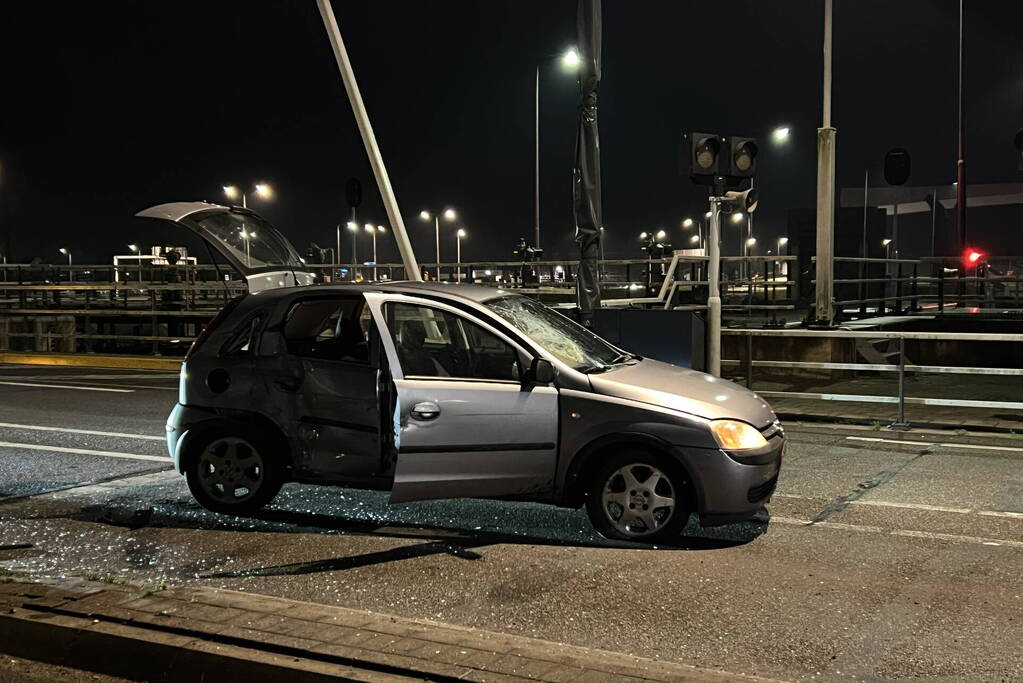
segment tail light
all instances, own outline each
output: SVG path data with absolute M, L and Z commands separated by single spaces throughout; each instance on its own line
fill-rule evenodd
M 226 319 L 246 295 L 242 295 L 231 299 L 209 322 L 202 330 L 198 336 L 194 339 L 185 356 L 185 360 L 191 357 L 202 345 L 219 325 Z

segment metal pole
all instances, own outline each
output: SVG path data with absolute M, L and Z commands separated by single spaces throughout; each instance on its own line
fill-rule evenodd
M 938 202 L 937 193 L 937 189 L 933 187 L 932 202 L 932 214 L 931 237 L 931 254 L 932 258 L 936 256 L 936 243 L 935 239 L 936 225 L 936 210 Z
M 353 283 L 356 279 L 358 274 L 358 270 L 357 265 L 358 265 L 357 254 L 356 245 L 357 247 L 357 239 L 358 229 L 352 231 L 352 256 L 353 262 L 352 279 Z
M 869 169 L 865 169 L 865 173 L 863 211 L 863 224 L 862 233 L 861 256 L 863 258 L 867 258 L 867 234 L 868 212 L 869 173 Z
M 456 233 L 456 248 L 457 276 L 456 280 L 460 283 L 462 279 L 461 265 L 460 248 L 461 236 Z
M 830 326 L 833 318 L 833 250 L 836 129 L 831 126 L 832 39 L 832 0 L 825 0 L 824 56 L 824 82 L 823 125 L 818 131 L 818 141 L 816 240 L 816 320 L 818 324 Z
M 436 266 L 436 280 L 440 281 L 441 277 L 440 262 L 440 250 L 439 227 L 439 214 L 435 214 L 435 232 Z
M 421 281 L 422 277 L 381 155 L 355 77 L 331 4 L 329 0 L 317 0 L 317 4 L 333 50 L 374 174 L 391 225 L 395 233 L 395 238 L 408 278 L 414 281 Z
M 965 168 L 965 94 L 964 71 L 964 29 L 963 16 L 964 0 L 959 1 L 959 44 L 958 77 L 959 90 L 958 97 L 958 113 L 959 125 L 958 136 L 957 185 L 957 219 L 960 242 L 960 251 L 966 248 L 967 242 L 967 198 Z
M 539 127 L 540 123 L 539 114 L 539 84 L 540 70 L 538 65 L 536 69 L 535 88 L 535 120 L 534 141 L 535 145 L 534 156 L 534 217 L 535 239 L 534 246 L 540 248 L 540 174 L 539 139 L 540 130 Z
M 336 275 L 338 280 L 340 280 L 340 273 L 341 251 L 341 240 L 340 223 L 338 223 L 337 226 L 336 242 L 337 246 L 336 257 L 336 263 L 338 268 Z
M 372 242 L 373 250 L 373 258 L 374 266 L 372 271 L 373 273 L 373 279 L 375 282 L 378 278 L 378 274 L 376 265 L 377 263 L 377 231 L 375 227 L 372 234 L 373 238 Z
M 720 197 L 710 197 L 711 216 L 708 228 L 708 306 L 707 329 L 707 364 L 706 371 L 711 375 L 720 376 L 721 366 L 721 313 L 720 278 Z

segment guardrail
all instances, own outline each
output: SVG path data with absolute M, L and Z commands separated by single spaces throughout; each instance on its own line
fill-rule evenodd
M 909 429 L 904 412 L 907 404 L 954 407 L 1023 410 L 1023 401 L 1006 401 L 960 398 L 910 397 L 906 395 L 906 373 L 1023 377 L 1023 368 L 932 365 L 907 362 L 906 340 L 946 342 L 1000 342 L 1018 344 L 1023 340 L 1023 334 L 980 333 L 867 331 L 786 329 L 782 330 L 757 329 L 730 329 L 721 331 L 723 336 L 744 337 L 742 358 L 722 360 L 722 366 L 739 367 L 746 386 L 754 390 L 754 368 L 777 368 L 840 371 L 871 371 L 897 373 L 898 385 L 897 395 L 858 394 L 780 391 L 757 391 L 766 398 L 781 397 L 871 403 L 897 404 L 897 414 L 890 427 L 897 429 Z M 755 359 L 753 340 L 759 337 L 814 338 L 820 339 L 889 340 L 896 342 L 896 349 L 885 353 L 892 362 L 833 362 Z
M 1010 257 L 969 267 L 956 257 L 927 257 L 915 259 L 901 259 L 834 257 L 835 278 L 833 282 L 837 320 L 846 319 L 853 315 L 881 315 L 919 312 L 926 307 L 944 311 L 948 306 L 999 307 L 1023 308 L 1023 277 L 1019 276 L 1023 258 Z M 811 288 L 816 286 L 816 279 L 807 279 Z

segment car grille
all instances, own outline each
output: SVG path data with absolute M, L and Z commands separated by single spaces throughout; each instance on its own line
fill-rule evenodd
M 764 499 L 770 496 L 773 492 L 777 484 L 778 476 L 777 473 L 774 477 L 763 483 L 753 487 L 748 490 L 747 497 L 748 502 L 753 503 Z

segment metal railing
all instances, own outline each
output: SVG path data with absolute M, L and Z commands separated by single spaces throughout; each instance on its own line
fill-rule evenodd
M 1022 257 L 1008 257 L 970 267 L 957 257 L 927 257 L 915 259 L 899 259 L 834 257 L 835 278 L 833 282 L 837 320 L 858 316 L 918 313 L 927 310 L 944 311 L 949 308 L 967 306 L 981 308 L 1023 308 L 1023 279 L 1020 272 L 1023 261 Z M 811 290 L 817 281 L 808 279 Z
M 862 371 L 897 373 L 898 382 L 896 395 L 838 393 L 834 392 L 758 391 L 765 398 L 791 398 L 870 403 L 897 404 L 897 413 L 891 425 L 894 428 L 909 428 L 905 412 L 906 404 L 936 406 L 1014 410 L 1023 410 L 1023 401 L 1009 401 L 972 398 L 911 397 L 906 395 L 906 378 L 909 373 L 984 376 L 1023 377 L 1023 368 L 1011 367 L 940 365 L 917 364 L 907 361 L 906 341 L 1002 343 L 1019 344 L 1023 338 L 1020 334 L 934 332 L 914 332 L 786 329 L 782 330 L 758 329 L 731 329 L 722 331 L 723 336 L 742 338 L 740 358 L 722 360 L 722 365 L 741 369 L 738 379 L 751 389 L 755 389 L 754 368 L 772 368 L 793 370 Z M 757 359 L 754 349 L 753 339 L 764 337 L 778 337 L 812 339 L 848 339 L 872 342 L 888 340 L 896 342 L 896 349 L 885 353 L 890 362 L 833 362 Z

